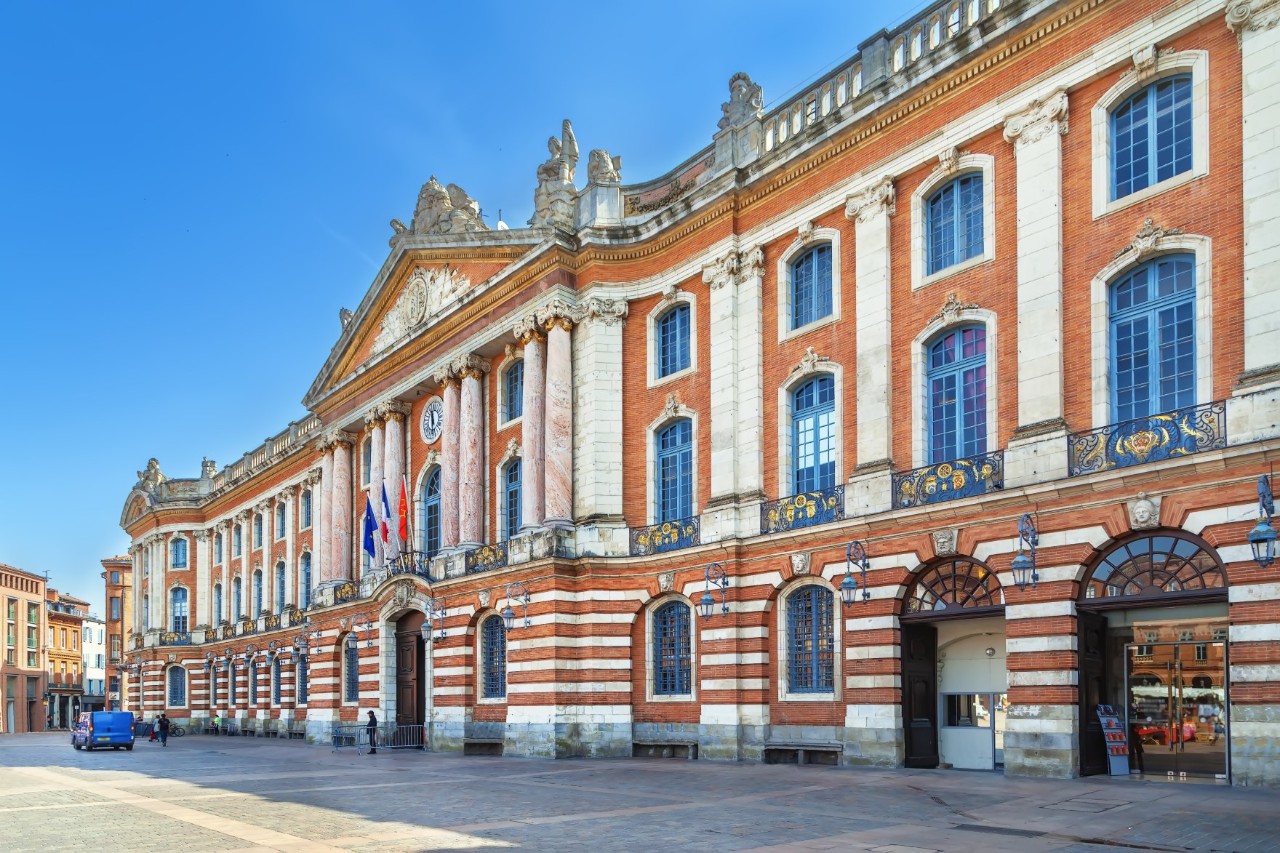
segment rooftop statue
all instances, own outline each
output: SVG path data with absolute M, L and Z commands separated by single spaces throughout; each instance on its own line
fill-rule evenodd
M 605 149 L 594 149 L 589 152 L 588 167 L 588 181 L 593 184 L 620 183 L 621 156 L 611 157 Z
M 167 480 L 166 476 L 160 470 L 157 459 L 153 457 L 149 459 L 145 469 L 137 472 L 138 478 L 138 482 L 137 487 L 145 491 L 154 493 L 158 486 Z
M 741 127 L 754 119 L 764 117 L 762 88 L 753 82 L 749 75 L 743 72 L 738 72 L 729 80 L 730 100 L 722 104 L 723 115 L 717 125 L 721 130 Z
M 456 234 L 488 230 L 480 217 L 480 205 L 460 187 L 450 183 L 446 189 L 432 175 L 421 189 L 410 231 L 414 234 Z M 404 226 L 397 220 L 392 220 L 392 228 L 400 235 Z
M 537 172 L 538 184 L 534 198 L 535 211 L 528 224 L 535 227 L 558 226 L 571 229 L 573 225 L 574 201 L 577 193 L 574 181 L 579 152 L 570 121 L 566 118 L 562 124 L 562 138 L 550 137 L 548 141 L 549 159 L 539 166 Z

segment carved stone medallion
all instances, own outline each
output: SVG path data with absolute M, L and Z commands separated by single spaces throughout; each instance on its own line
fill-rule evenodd
M 1144 492 L 1140 492 L 1136 500 L 1128 502 L 1127 507 L 1130 521 L 1131 529 L 1138 530 L 1154 528 L 1160 526 L 1160 497 L 1153 499 Z
M 662 592 L 669 592 L 673 589 L 675 573 L 673 572 L 663 572 L 658 575 L 659 587 Z
M 810 571 L 811 555 L 807 553 L 798 553 L 790 555 L 793 576 L 809 575 Z
M 946 529 L 932 532 L 932 537 L 936 556 L 951 556 L 957 553 L 957 529 Z

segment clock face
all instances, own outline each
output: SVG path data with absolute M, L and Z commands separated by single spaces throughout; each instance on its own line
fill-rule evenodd
M 443 425 L 443 404 L 439 398 L 431 398 L 424 409 L 421 421 L 421 433 L 425 442 L 429 444 L 435 442 L 441 434 Z

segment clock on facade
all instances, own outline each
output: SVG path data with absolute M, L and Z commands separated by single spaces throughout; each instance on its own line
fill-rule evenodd
M 437 440 L 441 434 L 443 423 L 443 403 L 437 396 L 428 401 L 421 418 L 421 433 L 425 442 L 429 444 Z

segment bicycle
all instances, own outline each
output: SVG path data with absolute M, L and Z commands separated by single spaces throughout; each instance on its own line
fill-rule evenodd
M 171 725 L 169 733 L 170 736 L 179 738 L 184 736 L 186 733 L 186 729 L 179 725 Z

